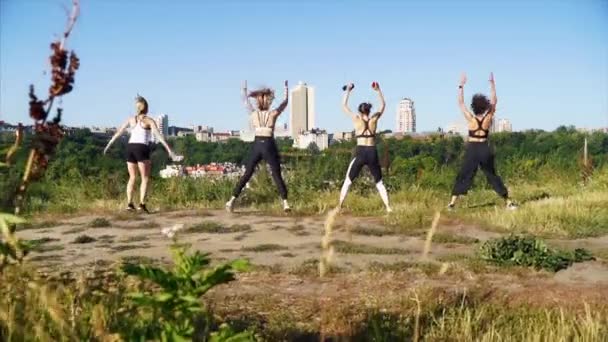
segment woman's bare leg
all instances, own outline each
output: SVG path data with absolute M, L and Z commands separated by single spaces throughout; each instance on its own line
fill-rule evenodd
M 129 179 L 127 185 L 127 190 L 126 188 L 128 204 L 132 204 L 132 198 L 135 184 L 137 175 L 137 165 L 138 164 L 134 163 L 127 162 L 127 166 L 129 175 Z
M 140 174 L 141 179 L 140 192 L 140 204 L 145 204 L 147 191 L 151 169 L 151 164 L 150 159 L 146 161 L 138 162 L 138 166 Z

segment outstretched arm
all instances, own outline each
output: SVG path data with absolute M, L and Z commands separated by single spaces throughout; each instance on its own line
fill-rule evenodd
M 130 121 L 130 119 L 128 119 L 117 131 L 111 139 L 106 146 L 103 151 L 103 155 L 104 153 L 105 155 L 111 146 L 115 141 L 117 139 L 122 135 L 129 125 Z
M 348 105 L 348 102 L 350 94 L 354 86 L 351 82 L 346 87 L 345 93 L 343 99 L 342 108 L 345 114 L 349 115 L 352 119 L 355 119 L 356 115 L 356 114 L 351 111 Z
M 491 109 L 488 111 L 488 115 L 492 115 L 496 112 L 497 97 L 496 93 L 495 82 L 493 73 L 490 74 L 490 79 L 489 79 L 491 91 L 490 98 Z
M 283 100 L 278 107 L 271 112 L 271 115 L 275 117 L 279 116 L 286 108 L 288 104 L 289 91 L 288 86 L 288 82 L 289 81 L 285 80 L 284 85 L 284 98 Z
M 377 82 L 374 82 L 373 85 L 373 89 L 377 91 L 378 92 L 379 100 L 380 104 L 379 109 L 375 114 L 375 116 L 379 118 L 383 113 L 385 109 L 385 100 L 382 92 Z
M 168 153 L 170 155 L 171 159 L 175 159 L 175 154 L 166 142 L 163 136 L 159 130 L 155 120 L 150 119 L 149 121 L 152 131 L 153 134 L 160 143 L 161 143 Z
M 458 102 L 461 110 L 467 120 L 471 120 L 475 117 L 473 115 L 467 108 L 464 101 L 464 86 L 467 82 L 467 78 L 465 73 L 464 72 L 461 76 L 458 92 Z
M 247 82 L 245 79 L 242 84 L 242 94 L 241 94 L 243 102 L 245 106 L 248 111 L 248 115 L 249 114 L 254 111 L 254 107 L 252 105 L 248 96 L 247 89 Z

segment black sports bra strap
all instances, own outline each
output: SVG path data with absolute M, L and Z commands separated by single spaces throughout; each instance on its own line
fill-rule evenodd
M 360 119 L 364 122 L 364 128 L 361 133 L 362 134 L 357 135 L 357 137 L 365 137 L 363 138 L 375 137 L 375 134 L 371 132 L 370 128 L 369 127 L 369 120 L 365 121 L 367 120 Z
M 489 134 L 489 129 L 484 129 L 483 127 L 483 123 L 486 117 L 484 116 L 481 120 L 479 119 L 475 116 L 474 118 L 477 123 L 477 128 L 473 130 L 469 130 L 469 137 L 478 138 L 487 138 Z M 483 135 L 476 135 L 477 132 L 481 131 L 485 134 Z

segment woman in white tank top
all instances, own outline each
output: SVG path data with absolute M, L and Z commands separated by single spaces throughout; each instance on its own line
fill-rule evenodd
M 144 98 L 138 95 L 135 102 L 137 114 L 133 117 L 130 117 L 118 130 L 106 146 L 103 153 L 104 155 L 117 138 L 122 135 L 125 130 L 130 129 L 130 135 L 127 147 L 127 166 L 129 174 L 129 180 L 127 184 L 127 210 L 132 211 L 136 209 L 132 201 L 132 197 L 138 170 L 141 177 L 140 192 L 140 202 L 138 210 L 148 212 L 145 203 L 151 168 L 150 155 L 150 146 L 153 134 L 167 151 L 172 159 L 175 160 L 182 158 L 175 155 L 158 129 L 156 122 L 151 118 L 147 116 L 148 110 L 148 103 Z

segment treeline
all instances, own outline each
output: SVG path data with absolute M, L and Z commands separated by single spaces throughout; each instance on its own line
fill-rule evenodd
M 579 179 L 582 160 L 584 141 L 587 137 L 589 157 L 596 170 L 608 170 L 608 134 L 598 132 L 589 134 L 578 131 L 571 127 L 561 127 L 552 132 L 534 131 L 492 134 L 490 142 L 496 147 L 496 159 L 499 172 L 504 177 L 542 182 L 547 177 L 558 177 L 570 182 Z M 43 179 L 31 189 L 39 193 L 41 200 L 52 197 L 53 191 L 58 191 L 58 185 L 88 188 L 108 184 L 105 188 L 114 189 L 107 196 L 119 195 L 127 176 L 124 158 L 127 138 L 117 142 L 105 156 L 101 153 L 109 138 L 93 134 L 86 129 L 76 131 L 63 139 Z M 450 135 L 434 135 L 421 139 L 408 137 L 398 140 L 391 138 L 382 138 L 378 143 L 379 154 L 389 187 L 397 188 L 406 184 L 418 183 L 422 186 L 448 188 L 460 164 L 465 144 L 463 137 Z M 342 181 L 355 146 L 355 141 L 340 142 L 323 151 L 313 148 L 302 150 L 291 148 L 292 140 L 278 140 L 284 167 L 291 175 L 292 187 L 298 191 L 326 189 Z M 188 165 L 221 162 L 243 163 L 248 156 L 249 144 L 236 139 L 221 143 L 209 143 L 197 142 L 192 136 L 169 140 L 177 153 L 185 155 L 184 164 Z M 17 158 L 17 168 L 1 169 L 0 189 L 6 198 L 18 182 L 26 158 L 29 139 L 26 138 Z M 168 157 L 161 145 L 155 145 L 151 157 L 153 161 L 153 176 L 158 178 L 158 172 L 169 162 Z M 0 135 L 0 152 L 5 152 L 14 138 L 8 134 Z M 11 206 L 3 200 L 2 207 Z

